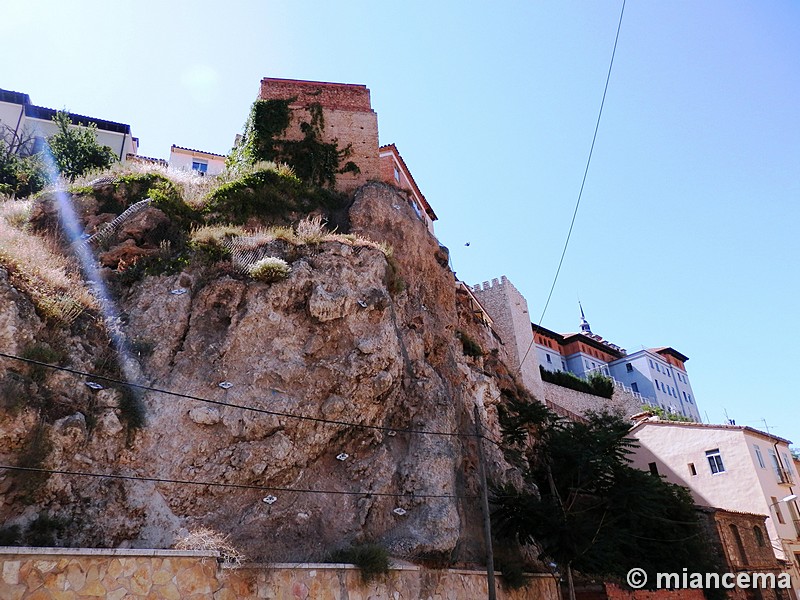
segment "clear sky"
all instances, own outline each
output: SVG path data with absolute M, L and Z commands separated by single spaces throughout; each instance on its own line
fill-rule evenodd
M 33 103 L 131 124 L 144 155 L 167 158 L 171 143 L 227 154 L 264 76 L 367 84 L 379 119 L 381 143 L 395 143 L 440 219 L 435 225 L 441 242 L 450 248 L 458 278 L 473 284 L 506 274 L 525 296 L 537 321 L 551 285 L 580 186 L 612 50 L 621 1 L 410 1 L 400 2 L 304 0 L 229 2 L 139 0 L 135 2 L 6 0 L 0 5 L 5 50 L 0 87 L 31 94 Z M 579 329 L 578 297 L 595 332 L 630 350 L 670 345 L 691 358 L 687 366 L 701 413 L 720 423 L 727 413 L 739 423 L 762 428 L 800 444 L 800 414 L 797 389 L 800 358 L 796 342 L 800 202 L 800 3 L 789 1 L 744 2 L 732 0 L 649 2 L 628 0 L 605 109 L 572 241 L 543 326 L 563 333 Z

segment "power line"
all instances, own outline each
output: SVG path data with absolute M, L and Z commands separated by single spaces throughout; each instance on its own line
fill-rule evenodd
M 476 499 L 481 497 L 476 495 L 436 494 L 398 493 L 363 491 L 322 490 L 248 484 L 239 484 L 203 481 L 197 481 L 114 474 L 107 474 L 88 472 L 13 466 L 0 464 L 0 468 L 12 471 L 18 471 L 94 478 L 149 482 L 167 484 L 187 485 L 256 490 L 264 492 L 276 492 L 360 496 L 371 496 L 415 499 L 419 498 L 438 499 Z
M 572 218 L 558 265 L 548 296 L 538 323 L 534 329 L 533 334 L 534 338 L 525 353 L 523 358 L 520 362 L 520 370 L 524 362 L 534 343 L 536 334 L 541 327 L 545 315 L 554 291 L 563 263 L 570 240 L 580 205 L 590 165 L 602 115 L 619 38 L 625 7 L 625 0 L 623 0 L 611 58 L 609 66 L 603 94 L 594 132 L 580 188 Z
M 401 433 L 419 435 L 474 438 L 477 434 L 473 433 L 443 432 L 418 429 L 405 429 L 374 425 L 361 424 L 295 414 L 210 399 L 174 391 L 128 382 L 107 376 L 85 372 L 80 370 L 47 363 L 6 353 L 0 352 L 0 357 L 6 358 L 93 379 L 99 380 L 146 391 L 164 394 L 214 405 L 240 409 L 279 417 L 290 418 L 332 425 L 383 431 L 389 433 Z

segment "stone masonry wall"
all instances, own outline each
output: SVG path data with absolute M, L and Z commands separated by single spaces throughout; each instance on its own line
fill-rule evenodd
M 533 335 L 531 321 L 526 300 L 522 295 L 506 277 L 502 276 L 499 281 L 496 277 L 491 283 L 487 282 L 473 287 L 473 292 L 494 321 L 494 327 L 500 336 L 513 363 L 509 366 L 521 374 L 523 384 L 537 398 L 543 398 L 542 380 L 539 372 L 537 355 L 533 344 Z
M 319 103 L 323 107 L 324 128 L 322 140 L 327 143 L 337 141 L 341 149 L 351 144 L 352 154 L 344 162 L 351 161 L 358 165 L 360 174 L 345 173 L 337 176 L 336 189 L 349 193 L 371 180 L 380 180 L 380 166 L 377 115 L 371 108 L 370 91 L 366 86 L 360 85 L 265 78 L 261 82 L 259 98 L 264 100 L 297 98 L 291 106 L 295 114 L 286 135 L 287 139 L 299 139 L 303 137 L 298 123 L 311 120 L 305 108 L 313 103 Z
M 609 399 L 578 391 L 548 382 L 542 382 L 543 392 L 542 398 L 547 403 L 551 403 L 577 415 L 584 415 L 587 411 L 600 412 L 605 410 L 622 412 L 625 417 L 641 412 L 641 402 L 631 394 L 615 386 L 613 397 Z
M 412 600 L 440 598 L 451 600 L 472 600 L 487 596 L 486 572 L 457 570 L 429 570 L 418 567 L 397 567 L 385 576 L 368 583 L 363 583 L 359 570 L 351 565 L 315 564 L 274 564 L 252 565 L 238 569 L 219 568 L 214 552 L 194 552 L 159 550 L 109 550 L 42 548 L 0 548 L 0 599 L 5 600 L 76 600 L 90 598 L 117 600 L 136 598 L 175 600 L 250 600 L 260 599 L 325 600 Z M 548 575 L 533 575 L 525 589 L 507 592 L 502 589 L 502 577 L 498 576 L 498 598 L 504 600 L 557 600 L 558 596 L 554 580 Z

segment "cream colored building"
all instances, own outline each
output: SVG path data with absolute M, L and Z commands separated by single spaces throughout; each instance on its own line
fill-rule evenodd
M 170 152 L 169 167 L 176 169 L 192 170 L 201 175 L 215 176 L 225 170 L 227 157 L 223 155 L 172 145 Z
M 28 94 L 0 89 L 0 126 L 4 137 L 13 136 L 17 139 L 30 139 L 30 143 L 23 148 L 15 148 L 15 152 L 25 155 L 35 152 L 42 147 L 44 140 L 58 131 L 57 125 L 52 120 L 58 111 L 32 104 Z M 99 145 L 108 146 L 120 161 L 125 161 L 129 155 L 136 155 L 138 148 L 138 138 L 132 136 L 130 125 L 82 115 L 70 113 L 70 118 L 74 125 L 87 126 L 92 125 L 96 126 L 96 138 Z
M 777 558 L 785 564 L 791 576 L 795 596 L 800 600 L 800 510 L 798 506 L 798 472 L 789 449 L 790 441 L 749 427 L 663 421 L 652 417 L 636 423 L 630 434 L 641 445 L 632 456 L 633 466 L 665 477 L 668 481 L 688 487 L 698 505 L 721 508 L 726 510 L 767 515 L 766 524 L 770 542 Z

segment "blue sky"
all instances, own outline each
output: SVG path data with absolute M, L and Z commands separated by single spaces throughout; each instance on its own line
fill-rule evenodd
M 395 142 L 438 216 L 437 235 L 450 249 L 458 277 L 471 284 L 506 274 L 522 292 L 537 320 L 548 295 L 579 190 L 611 54 L 621 2 L 370 2 L 364 1 L 126 2 L 6 0 L 0 10 L 12 59 L 4 61 L 0 87 L 29 93 L 34 103 L 131 124 L 144 155 L 167 157 L 171 143 L 227 154 L 264 76 L 367 84 L 379 119 L 381 143 Z M 700 410 L 713 422 L 723 422 L 725 409 L 739 423 L 761 428 L 765 418 L 772 432 L 800 443 L 800 418 L 795 387 L 800 357 L 793 334 L 797 318 L 800 193 L 800 4 L 791 1 L 749 2 L 723 1 L 628 2 L 599 134 L 571 244 L 543 326 L 562 332 L 578 330 L 578 297 L 595 332 L 630 350 L 669 344 L 690 357 L 688 369 Z

